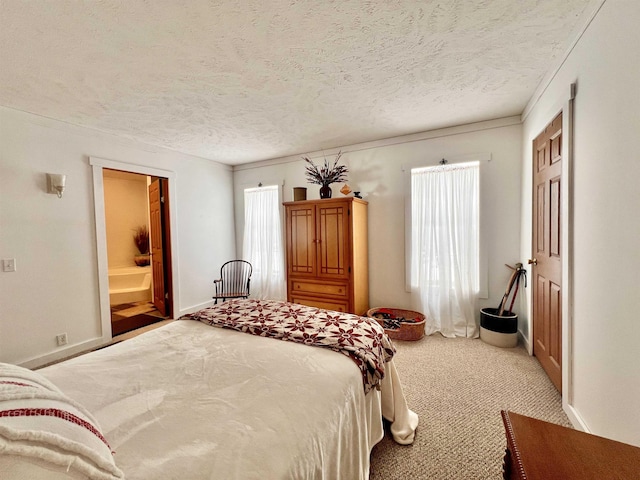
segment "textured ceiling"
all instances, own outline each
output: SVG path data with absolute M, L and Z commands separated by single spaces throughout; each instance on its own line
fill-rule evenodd
M 0 105 L 18 109 L 230 164 L 279 157 L 521 113 L 541 79 L 570 45 L 599 0 L 391 0 L 349 1 L 245 0 L 69 1 L 0 0 Z

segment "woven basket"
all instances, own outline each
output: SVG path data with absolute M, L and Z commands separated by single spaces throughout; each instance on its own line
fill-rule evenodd
M 410 321 L 406 322 L 401 322 L 399 329 L 391 329 L 385 328 L 385 332 L 391 339 L 400 340 L 413 341 L 421 339 L 424 335 L 425 320 L 426 318 L 424 314 L 415 311 L 400 309 L 379 307 L 381 308 L 372 308 L 367 311 L 367 317 L 376 319 L 380 324 L 384 326 L 384 315 L 389 315 L 386 317 L 395 319 L 402 318 Z

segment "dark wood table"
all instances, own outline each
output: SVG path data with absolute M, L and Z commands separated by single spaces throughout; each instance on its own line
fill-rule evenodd
M 503 476 L 505 480 L 619 480 L 640 480 L 640 448 L 514 413 L 502 411 L 501 413 L 506 432 L 507 444 L 503 467 Z

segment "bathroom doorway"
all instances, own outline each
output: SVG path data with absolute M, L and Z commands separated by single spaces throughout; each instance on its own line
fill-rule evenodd
M 164 178 L 126 171 L 104 168 L 103 175 L 109 292 L 112 337 L 161 321 L 172 316 L 170 228 L 168 202 L 168 180 Z

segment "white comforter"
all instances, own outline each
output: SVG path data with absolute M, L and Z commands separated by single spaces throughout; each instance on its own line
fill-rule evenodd
M 38 371 L 94 414 L 116 455 L 116 462 L 129 480 L 268 479 L 367 479 L 369 471 L 369 452 L 383 436 L 381 413 L 391 421 L 394 438 L 401 443 L 411 443 L 418 420 L 416 415 L 408 410 L 392 361 L 382 384 L 382 396 L 377 390 L 364 395 L 361 374 L 351 359 L 333 351 L 210 327 L 200 322 L 185 320 L 175 322 L 122 343 Z

